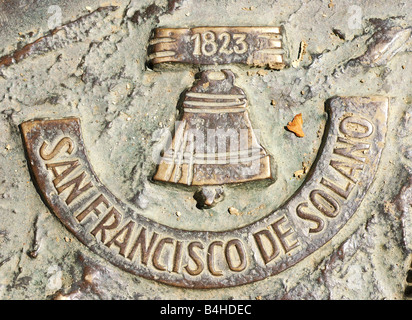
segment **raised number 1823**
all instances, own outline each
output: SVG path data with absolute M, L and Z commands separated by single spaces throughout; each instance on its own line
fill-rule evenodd
M 208 32 L 194 34 L 191 38 L 192 41 L 194 41 L 194 46 L 193 55 L 199 56 L 201 55 L 208 56 L 212 56 L 216 54 L 224 54 L 229 55 L 233 53 L 238 54 L 245 54 L 248 50 L 248 45 L 246 41 L 245 41 L 247 34 L 241 33 L 232 35 L 227 32 L 220 33 L 217 38 L 215 33 L 211 31 L 206 31 Z M 234 41 L 234 44 L 231 43 Z

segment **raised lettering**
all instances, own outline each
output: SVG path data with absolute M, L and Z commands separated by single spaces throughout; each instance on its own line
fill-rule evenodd
M 101 242 L 105 243 L 106 241 L 106 231 L 116 229 L 119 225 L 121 221 L 122 217 L 120 213 L 114 208 L 112 208 L 106 215 L 91 232 L 92 235 L 97 238 L 97 234 L 101 233 Z M 114 220 L 112 223 L 107 225 L 110 219 Z
M 237 239 L 233 239 L 227 243 L 225 250 L 225 256 L 230 270 L 237 272 L 241 272 L 242 271 L 246 268 L 247 264 L 246 255 L 244 248 L 244 247 L 241 241 Z M 235 263 L 232 259 L 232 256 L 230 252 L 232 247 L 234 247 L 238 257 L 239 263 L 236 267 Z
M 320 183 L 325 186 L 327 187 L 338 195 L 344 198 L 345 199 L 347 199 L 350 193 L 354 187 L 354 184 L 350 182 L 349 181 L 344 189 L 343 188 L 328 180 L 324 178 L 322 178 Z
M 291 244 L 289 244 L 286 238 L 294 233 L 293 229 L 291 228 L 288 229 L 284 231 L 281 230 L 280 225 L 287 223 L 287 218 L 283 215 L 281 218 L 271 225 L 272 228 L 279 239 L 281 244 L 285 251 L 285 253 L 287 253 L 293 249 L 299 246 L 299 244 L 297 240 Z
M 42 159 L 47 161 L 52 159 L 62 150 L 64 146 L 68 146 L 66 151 L 69 155 L 73 152 L 74 148 L 74 143 L 70 138 L 66 137 L 63 137 L 57 144 L 53 150 L 49 153 L 47 153 L 45 149 L 48 147 L 48 144 L 45 140 L 40 148 L 39 152 Z
M 148 246 L 146 246 L 146 228 L 142 227 L 138 237 L 137 238 L 127 258 L 131 261 L 134 259 L 134 256 L 139 246 L 140 246 L 141 250 L 141 263 L 145 265 L 147 265 L 150 255 L 151 252 L 158 237 L 158 234 L 155 232 L 153 232 L 150 242 Z
M 196 267 L 195 269 L 190 268 L 189 265 L 185 265 L 185 269 L 190 275 L 194 276 L 198 275 L 203 271 L 204 267 L 204 263 L 194 249 L 198 248 L 202 250 L 204 249 L 203 243 L 196 241 L 189 243 L 188 250 L 189 257 L 193 260 L 192 261 L 195 263 Z
M 53 181 L 54 186 L 57 187 L 58 184 L 63 180 L 80 165 L 79 161 L 77 160 L 72 160 L 74 161 L 70 161 L 62 162 L 58 163 L 46 164 L 46 168 L 49 170 L 51 169 L 55 178 Z M 69 166 L 64 171 L 59 174 L 57 168 L 62 167 L 66 167 Z
M 181 258 L 182 258 L 182 242 L 180 241 L 176 241 L 175 251 L 174 254 L 173 267 L 172 271 L 176 273 L 180 272 L 179 271 Z
M 200 56 L 202 54 L 201 51 L 201 38 L 199 33 L 195 33 L 191 38 L 191 40 L 194 40 L 194 46 L 193 55 Z
M 215 255 L 214 248 L 217 246 L 223 247 L 223 242 L 221 241 L 214 241 L 209 245 L 207 257 L 207 262 L 208 268 L 211 274 L 215 276 L 221 276 L 223 275 L 222 271 L 218 270 L 215 269 Z
M 162 271 L 166 271 L 166 267 L 161 264 L 159 262 L 162 251 L 165 244 L 173 244 L 173 239 L 169 238 L 162 238 L 157 245 L 153 255 L 152 262 L 154 267 L 159 270 Z
M 331 196 L 324 191 L 322 190 L 313 190 L 310 194 L 310 199 L 313 205 L 322 213 L 326 216 L 331 218 L 335 217 L 339 214 L 340 208 L 339 203 Z
M 204 55 L 205 56 L 212 56 L 217 53 L 221 54 L 230 55 L 234 52 L 237 54 L 243 54 L 247 52 L 249 47 L 248 43 L 246 41 L 247 34 L 245 33 L 233 34 L 233 40 L 235 40 L 235 44 L 232 49 L 230 46 L 232 39 L 231 34 L 227 32 L 223 32 L 219 34 L 217 38 L 222 42 L 220 48 L 216 40 L 216 34 L 212 31 L 207 31 L 201 34 L 197 33 L 190 37 L 190 41 L 194 41 L 193 50 L 193 55 L 196 56 Z
M 128 223 L 109 241 L 106 244 L 107 247 L 111 247 L 113 244 L 119 248 L 120 248 L 119 254 L 125 257 L 125 252 L 129 242 L 132 231 L 135 225 L 135 221 L 131 221 Z M 123 240 L 119 242 L 119 237 L 120 239 L 124 233 Z
M 150 64 L 156 65 L 164 63 L 184 63 L 214 65 L 237 63 L 253 66 L 268 67 L 271 69 L 281 69 L 285 67 L 282 31 L 282 28 L 276 27 L 202 27 L 198 28 L 158 28 L 154 30 L 152 39 L 149 40 L 148 56 Z
M 245 41 L 247 34 L 234 34 L 233 38 L 236 39 L 236 47 L 235 45 L 233 49 L 234 49 L 235 53 L 239 54 L 243 54 L 247 52 L 248 48 L 248 45 L 246 41 Z
M 360 152 L 367 151 L 370 149 L 370 145 L 368 144 L 361 143 L 357 143 L 348 139 L 342 138 L 343 137 L 338 137 L 337 141 L 343 143 L 350 145 L 350 147 L 340 148 L 336 148 L 332 151 L 336 154 L 352 159 L 354 159 L 361 162 L 365 162 L 366 158 L 355 154 L 356 152 Z
M 57 188 L 56 188 L 59 194 L 59 195 L 65 190 L 71 186 L 74 185 L 69 195 L 66 199 L 65 201 L 67 205 L 70 205 L 73 200 L 74 200 L 83 193 L 93 187 L 93 186 L 92 182 L 88 182 L 86 185 L 81 188 L 80 187 L 83 181 L 86 176 L 85 172 L 82 172 L 80 175 L 63 185 Z
M 208 31 L 206 32 L 201 34 L 202 40 L 202 44 L 201 48 L 202 52 L 205 56 L 211 56 L 215 54 L 217 52 L 218 48 L 216 41 L 216 36 L 214 32 Z
M 97 216 L 100 216 L 101 212 L 97 207 L 101 204 L 103 203 L 106 207 L 107 210 L 110 206 L 108 201 L 106 198 L 103 194 L 101 194 L 84 210 L 78 215 L 77 215 L 76 219 L 80 222 L 82 222 L 90 213 L 94 211 Z
M 303 211 L 303 209 L 307 209 L 308 208 L 308 204 L 307 202 L 303 202 L 297 206 L 296 211 L 297 214 L 301 219 L 310 221 L 316 223 L 316 228 L 309 228 L 309 233 L 316 233 L 321 232 L 324 228 L 325 223 L 323 219 L 314 214 Z
M 367 119 L 353 116 L 349 116 L 342 120 L 339 127 L 340 131 L 344 134 L 351 137 L 360 139 L 368 137 L 373 133 L 373 126 Z M 363 128 L 360 130 L 358 129 Z
M 265 264 L 267 264 L 273 260 L 279 255 L 280 251 L 280 250 L 278 246 L 274 237 L 270 231 L 266 229 L 263 229 L 253 235 L 257 244 L 259 250 L 261 254 L 263 260 Z M 265 237 L 269 242 L 271 247 L 271 251 L 269 254 L 265 247 L 261 237 Z
M 363 164 L 355 163 L 344 162 L 340 161 L 332 160 L 330 162 L 330 166 L 332 167 L 344 176 L 349 179 L 355 183 L 358 181 L 356 177 L 357 172 L 363 170 L 364 166 Z
M 218 39 L 223 41 L 221 48 L 219 49 L 219 53 L 223 53 L 229 55 L 233 53 L 233 49 L 230 49 L 228 48 L 231 40 L 231 36 L 228 32 L 224 32 L 219 35 Z

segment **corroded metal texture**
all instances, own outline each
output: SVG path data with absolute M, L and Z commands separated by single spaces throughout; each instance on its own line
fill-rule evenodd
M 18 63 L 24 59 L 33 55 L 40 55 L 66 46 L 69 44 L 84 40 L 81 34 L 77 32 L 77 28 L 95 18 L 102 19 L 111 11 L 114 11 L 119 8 L 115 6 L 105 6 L 107 7 L 102 7 L 80 18 L 65 25 L 59 26 L 50 31 L 47 35 L 41 37 L 35 41 L 27 44 L 18 50 L 9 55 L 2 56 L 0 59 L 0 72 L 3 67 L 7 67 L 13 64 Z
M 406 299 L 412 298 L 411 273 L 412 249 L 412 100 L 410 88 L 412 41 L 412 3 L 405 1 L 286 1 L 157 0 L 73 1 L 1 0 L 0 5 L 0 243 L 0 299 Z M 244 129 L 249 144 L 242 150 L 215 141 L 206 143 L 206 153 L 187 144 L 182 152 L 174 150 L 180 131 L 188 133 L 222 128 L 224 135 Z M 259 151 L 259 165 L 254 173 L 239 171 L 243 155 Z M 164 180 L 165 160 L 173 159 L 176 176 Z M 222 163 L 199 163 L 219 160 L 220 155 L 237 170 L 231 170 Z M 182 120 L 190 121 L 190 125 L 181 129 Z
M 243 64 L 262 67 L 268 66 L 273 69 L 281 69 L 285 67 L 282 27 L 198 27 L 190 29 L 162 28 L 158 28 L 154 30 L 153 37 L 150 41 L 149 54 L 149 62 L 154 65 L 165 63 L 180 63 L 206 65 L 225 64 Z
M 376 172 L 384 142 L 387 129 L 388 99 L 379 97 L 355 98 L 333 98 L 328 105 L 330 117 L 319 157 L 303 187 L 286 204 L 263 219 L 242 228 L 223 232 L 199 231 L 188 231 L 167 227 L 140 216 L 117 198 L 100 182 L 86 156 L 79 120 L 73 119 L 28 121 L 22 124 L 22 132 L 31 169 L 40 192 L 50 208 L 82 243 L 114 264 L 132 273 L 173 285 L 195 288 L 213 288 L 235 286 L 259 280 L 284 270 L 306 257 L 329 241 L 344 225 L 355 212 L 366 193 Z
M 247 113 L 247 98 L 243 90 L 235 86 L 235 76 L 231 70 L 222 70 L 222 72 L 212 71 L 203 72 L 199 81 L 185 93 L 185 98 L 183 102 L 183 115 L 177 128 L 171 145 L 162 158 L 155 175 L 154 180 L 191 185 L 220 185 L 230 183 L 237 183 L 271 178 L 270 165 L 270 158 L 258 142 Z

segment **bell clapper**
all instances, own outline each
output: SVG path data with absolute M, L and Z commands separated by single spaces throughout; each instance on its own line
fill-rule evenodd
M 213 186 L 203 186 L 194 194 L 194 198 L 197 202 L 196 208 L 201 209 L 206 209 L 214 207 L 216 204 L 223 200 L 224 196 L 224 191 L 223 187 L 217 186 L 219 187 Z

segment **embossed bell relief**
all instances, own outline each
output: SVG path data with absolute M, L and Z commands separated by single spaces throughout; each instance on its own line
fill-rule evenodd
M 39 119 L 27 120 L 20 125 L 28 166 L 39 193 L 46 205 L 75 236 L 92 251 L 127 272 L 163 283 L 185 288 L 210 289 L 241 285 L 264 279 L 288 269 L 325 245 L 339 232 L 356 212 L 374 179 L 385 143 L 388 124 L 389 98 L 373 96 L 369 97 L 333 97 L 325 104 L 328 117 L 319 153 L 304 184 L 282 205 L 265 216 L 248 224 L 226 230 L 200 226 L 200 231 L 171 226 L 149 218 L 119 198 L 100 180 L 89 161 L 82 133 L 81 119 L 76 117 L 60 119 Z M 227 69 L 203 71 L 194 85 L 183 94 L 182 110 L 171 144 L 165 150 L 153 179 L 164 183 L 200 187 L 193 195 L 201 209 L 211 207 L 224 197 L 224 185 L 231 183 L 244 183 L 271 178 L 270 157 L 258 140 L 258 133 L 249 120 L 247 98 L 243 90 L 237 86 L 235 74 Z M 154 64 L 189 63 L 199 65 L 242 64 L 279 69 L 284 67 L 280 29 L 273 27 L 209 27 L 188 29 L 158 29 L 150 43 L 151 53 L 148 59 Z
M 247 101 L 244 91 L 234 85 L 235 76 L 231 70 L 222 70 L 221 72 L 213 71 L 204 71 L 199 81 L 185 93 L 183 105 L 183 114 L 170 147 L 165 153 L 155 175 L 154 180 L 198 186 L 209 185 L 218 185 L 243 182 L 271 178 L 269 157 L 257 141 L 248 116 L 247 107 Z
M 194 195 L 199 207 L 211 207 L 223 196 L 222 188 L 207 187 L 235 183 L 240 183 L 271 178 L 270 157 L 259 143 L 250 121 L 247 109 L 248 101 L 244 91 L 235 85 L 235 74 L 229 69 L 211 70 L 201 72 L 199 80 L 188 90 L 184 94 L 182 116 L 177 125 L 171 145 L 166 148 L 153 179 L 157 181 L 194 186 L 202 186 L 201 190 Z M 283 68 L 283 61 L 280 28 L 230 28 L 216 27 L 209 29 L 205 28 L 183 29 L 156 29 L 149 50 L 149 60 L 156 65 L 175 62 L 200 64 L 241 63 L 251 65 L 267 65 L 272 68 Z

